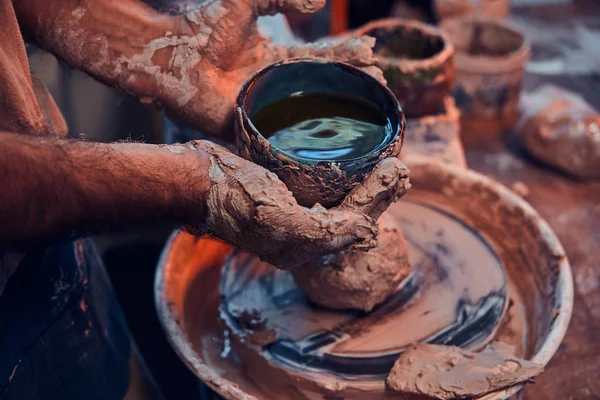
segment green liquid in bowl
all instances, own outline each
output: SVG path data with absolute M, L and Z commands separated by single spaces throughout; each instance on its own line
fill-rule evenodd
M 251 117 L 252 122 L 259 132 L 274 146 L 286 154 L 300 158 L 323 161 L 340 161 L 358 158 L 385 147 L 389 142 L 393 134 L 391 123 L 376 105 L 364 99 L 332 93 L 298 93 L 265 106 Z

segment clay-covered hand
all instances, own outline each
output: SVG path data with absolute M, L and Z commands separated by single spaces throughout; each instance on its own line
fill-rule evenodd
M 243 83 L 253 74 L 268 64 L 285 59 L 299 57 L 322 57 L 336 59 L 350 63 L 376 75 L 379 70 L 372 66 L 372 50 L 374 39 L 365 37 L 329 40 L 318 43 L 287 47 L 274 44 L 259 34 L 256 21 L 259 16 L 281 13 L 313 13 L 325 6 L 325 0 L 207 0 L 181 16 L 177 26 L 179 31 L 168 33 L 166 37 L 157 39 L 147 45 L 147 51 L 157 65 L 167 65 L 167 69 L 160 69 L 156 71 L 158 81 L 163 83 L 156 98 L 146 98 L 147 101 L 160 103 L 170 115 L 200 129 L 207 134 L 226 136 L 232 116 L 236 97 Z
M 326 209 L 318 204 L 310 208 L 300 206 L 292 194 L 276 175 L 253 163 L 237 156 L 222 147 L 206 141 L 191 142 L 202 154 L 201 159 L 210 158 L 209 174 L 211 186 L 206 196 L 206 205 L 202 229 L 231 244 L 259 255 L 264 260 L 282 269 L 289 269 L 328 253 L 347 248 L 366 250 L 375 246 L 378 232 L 376 221 L 382 210 L 408 190 L 408 171 L 400 161 L 394 158 L 383 160 L 365 180 L 364 184 L 358 185 L 339 208 Z

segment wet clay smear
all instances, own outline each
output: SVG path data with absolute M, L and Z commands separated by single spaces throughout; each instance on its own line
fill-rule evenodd
M 448 346 L 421 344 L 415 344 L 410 347 L 399 357 L 387 378 L 387 385 L 392 389 L 401 393 L 421 395 L 440 400 L 467 399 L 478 397 L 497 390 L 507 388 L 522 383 L 530 382 L 533 378 L 543 372 L 543 366 L 539 364 L 512 356 L 507 346 L 500 344 L 487 346 L 480 354 L 452 346 Z

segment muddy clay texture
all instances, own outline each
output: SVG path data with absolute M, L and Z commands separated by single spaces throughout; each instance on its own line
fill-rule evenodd
M 311 207 L 317 203 L 327 208 L 339 205 L 349 192 L 361 182 L 377 163 L 387 158 L 396 157 L 400 154 L 403 145 L 405 120 L 404 115 L 397 101 L 383 84 L 369 76 L 345 64 L 335 63 L 324 63 L 318 60 L 297 59 L 283 62 L 262 71 L 246 84 L 237 101 L 235 124 L 236 138 L 239 154 L 274 173 L 283 181 L 301 205 Z M 360 82 L 361 86 L 369 88 L 369 92 L 376 93 L 384 114 L 390 119 L 393 131 L 389 144 L 381 150 L 375 151 L 357 159 L 331 162 L 313 162 L 303 159 L 295 159 L 273 147 L 256 129 L 251 121 L 248 103 L 253 98 L 262 97 L 251 91 L 262 83 L 262 78 L 268 79 L 274 72 L 285 68 L 286 77 L 303 79 L 302 83 L 297 83 L 298 90 L 304 90 L 306 71 L 315 71 L 314 67 L 320 71 L 324 68 L 339 79 L 351 79 L 352 83 Z M 289 79 L 275 79 L 269 82 L 269 93 L 290 90 Z M 319 72 L 321 80 L 332 81 L 328 77 L 323 78 L 323 72 Z
M 576 177 L 585 178 L 600 178 L 600 115 L 588 107 L 567 99 L 558 99 L 542 109 L 537 114 L 526 121 L 521 131 L 521 142 L 531 155 L 543 162 Z
M 504 345 L 489 346 L 479 353 L 464 350 L 459 347 L 421 344 L 416 344 L 407 349 L 397 360 L 386 381 L 389 387 L 397 391 L 408 394 L 422 395 L 439 400 L 468 399 L 481 396 L 494 391 L 510 387 L 522 383 L 530 382 L 532 378 L 543 372 L 543 365 L 514 357 Z
M 454 80 L 454 48 L 447 35 L 436 27 L 416 21 L 397 19 L 385 19 L 372 22 L 354 31 L 357 37 L 370 36 L 377 40 L 374 49 L 376 64 L 382 71 L 389 87 L 394 93 L 400 102 L 407 117 L 416 117 L 431 114 L 437 112 L 446 96 L 450 93 Z
M 374 171 L 346 197 L 338 209 L 364 213 L 379 221 L 377 246 L 366 252 L 350 249 L 321 257 L 297 268 L 292 271 L 295 281 L 312 302 L 333 309 L 354 309 L 368 311 L 388 298 L 397 288 L 399 283 L 409 275 L 411 269 L 408 260 L 406 241 L 397 222 L 392 218 L 386 218 L 384 212 L 391 204 L 398 200 L 410 190 L 409 171 L 396 159 L 388 159 L 379 164 L 378 171 Z
M 413 272 L 396 289 L 391 297 L 371 312 L 338 311 L 316 306 L 308 300 L 289 273 L 277 270 L 248 253 L 236 252 L 223 266 L 220 289 L 222 315 L 232 338 L 243 339 L 242 346 L 259 345 L 250 349 L 273 361 L 276 367 L 320 375 L 323 381 L 345 381 L 336 374 L 346 371 L 354 380 L 366 375 L 379 377 L 380 386 L 402 350 L 415 342 L 433 340 L 437 343 L 450 343 L 473 350 L 481 348 L 493 337 L 505 314 L 505 330 L 509 325 L 514 337 L 502 339 L 514 345 L 514 354 L 523 354 L 519 336 L 523 334 L 523 314 L 518 311 L 522 301 L 506 279 L 501 264 L 489 245 L 460 222 L 435 209 L 405 200 L 391 206 L 382 218 L 391 219 L 402 226 L 406 242 L 406 249 Z M 338 291 L 342 283 L 333 282 L 334 289 Z M 357 274 L 351 271 L 347 275 L 356 279 Z
M 309 298 L 314 303 L 333 309 L 354 309 L 368 311 L 388 298 L 397 288 L 400 282 L 409 275 L 411 270 L 407 253 L 407 244 L 400 227 L 394 218 L 388 217 L 384 214 L 379 222 L 379 238 L 377 247 L 366 252 L 347 250 L 328 256 L 323 257 L 320 261 L 302 266 L 293 270 L 292 274 L 296 283 Z
M 206 230 L 222 240 L 259 255 L 266 261 L 284 269 L 291 268 L 328 253 L 349 247 L 365 250 L 375 246 L 378 233 L 376 219 L 389 204 L 408 190 L 408 171 L 398 159 L 392 158 L 384 160 L 365 178 L 364 183 L 354 188 L 338 209 L 328 210 L 318 204 L 311 208 L 299 206 L 293 195 L 275 174 L 235 155 L 222 147 L 206 141 L 197 141 L 190 144 L 206 154 L 206 158 L 210 160 L 208 171 L 211 183 L 206 200 L 206 219 L 203 224 Z
M 62 7 L 45 7 L 42 12 L 35 1 L 20 1 L 14 5 L 21 22 L 24 34 L 74 67 L 83 70 L 101 81 L 139 97 L 143 103 L 166 109 L 168 115 L 208 134 L 232 137 L 231 126 L 235 99 L 242 85 L 252 74 L 268 64 L 293 57 L 313 57 L 342 60 L 378 75 L 379 71 L 373 67 L 372 54 L 373 40 L 369 38 L 333 39 L 317 43 L 287 47 L 274 44 L 260 35 L 256 23 L 257 16 L 282 13 L 308 14 L 320 10 L 325 4 L 325 0 L 258 0 L 240 1 L 210 0 L 194 4 L 181 5 L 170 13 L 160 13 L 142 2 L 122 1 L 117 5 L 107 0 L 81 3 L 75 0 L 62 2 Z
M 334 250 L 328 247 L 336 248 L 349 246 L 356 242 L 365 249 L 374 246 L 377 230 L 373 220 L 368 216 L 346 211 L 330 211 L 318 205 L 310 209 L 299 206 L 293 196 L 281 181 L 273 174 L 246 160 L 241 159 L 227 150 L 209 142 L 193 142 L 195 147 L 207 152 L 210 158 L 209 175 L 211 183 L 206 202 L 206 229 L 221 239 L 229 243 L 234 243 L 241 248 L 260 254 L 265 260 L 283 268 L 290 267 L 289 261 L 293 260 L 300 265 L 307 256 L 314 256 L 314 252 L 319 248 L 325 252 Z M 289 253 L 293 248 L 295 253 L 296 258 Z
M 561 246 L 547 225 L 532 208 L 500 185 L 481 175 L 413 156 L 405 160 L 414 170 L 411 178 L 415 186 L 405 201 L 393 205 L 388 212 L 406 206 L 411 200 L 440 208 L 464 222 L 469 228 L 484 233 L 492 248 L 496 251 L 512 284 L 508 289 L 512 299 L 494 339 L 514 346 L 514 355 L 546 365 L 558 347 L 569 321 L 573 298 L 570 269 Z M 326 378 L 323 374 L 295 373 L 287 369 L 275 368 L 247 346 L 236 345 L 237 350 L 229 346 L 230 339 L 215 322 L 220 298 L 218 284 L 222 265 L 229 257 L 230 247 L 218 252 L 225 245 L 206 239 L 199 239 L 180 233 L 170 241 L 165 251 L 157 277 L 158 315 L 178 353 L 203 381 L 228 399 L 275 398 L 279 399 L 338 398 L 352 399 L 377 398 L 394 399 L 404 395 L 385 389 L 384 380 L 364 381 Z M 384 318 L 379 322 L 368 319 L 356 339 L 361 339 L 380 328 L 389 331 Z M 499 400 L 507 398 L 519 390 L 517 386 L 488 395 L 487 399 Z M 578 344 L 571 339 L 567 353 L 578 359 L 583 354 L 577 352 Z M 294 322 L 303 316 L 297 310 L 281 314 Z M 302 338 L 303 333 L 286 324 L 280 327 Z M 581 323 L 573 326 L 576 332 L 589 316 L 581 312 Z M 306 318 L 305 328 L 309 330 L 312 319 Z M 414 330 L 421 324 L 403 324 Z M 261 279 L 261 284 L 269 286 L 269 279 Z M 376 339 L 364 344 L 380 344 Z M 428 318 L 432 313 L 417 313 Z M 322 324 L 324 318 L 317 318 L 315 322 Z M 457 241 L 454 234 L 447 239 Z M 256 385 L 261 381 L 266 381 L 266 385 Z M 318 312 L 335 313 L 323 309 Z M 459 239 L 457 245 L 464 243 Z
M 510 9 L 510 0 L 480 0 L 476 1 L 468 0 L 434 0 L 433 2 L 434 12 L 438 21 L 450 18 L 473 15 L 479 15 L 492 18 L 503 18 L 509 15 Z
M 454 100 L 451 96 L 447 96 L 444 100 L 440 109 L 437 113 L 419 118 L 408 118 L 406 122 L 406 129 L 410 134 L 406 136 L 403 152 L 403 156 L 415 153 L 436 158 L 438 160 L 453 165 L 465 168 L 467 167 L 463 148 L 461 140 L 460 119 L 460 112 L 457 108 Z
M 505 22 L 479 17 L 450 20 L 443 23 L 442 28 L 447 31 L 455 47 L 456 73 L 456 80 L 453 91 L 456 103 L 462 114 L 463 141 L 467 144 L 480 140 L 485 141 L 501 135 L 514 127 L 520 116 L 519 101 L 526 62 L 530 53 L 530 48 L 523 35 Z

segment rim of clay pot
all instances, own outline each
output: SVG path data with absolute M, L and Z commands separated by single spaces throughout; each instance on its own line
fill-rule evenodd
M 325 162 L 340 165 L 349 165 L 361 160 L 371 158 L 374 154 L 381 153 L 399 141 L 400 145 L 397 152 L 400 153 L 404 142 L 404 134 L 406 121 L 404 112 L 398 100 L 390 89 L 373 76 L 358 68 L 344 62 L 327 60 L 323 59 L 302 57 L 303 58 L 294 58 L 281 61 L 268 65 L 256 73 L 244 83 L 238 95 L 236 103 L 237 107 L 241 110 L 242 118 L 247 121 L 250 128 L 250 134 L 266 144 L 277 153 L 281 154 L 304 165 L 313 165 Z M 324 161 L 295 156 L 288 153 L 271 144 L 260 132 L 254 124 L 246 109 L 246 101 L 252 87 L 259 80 L 270 71 L 276 68 L 287 65 L 304 63 L 311 64 L 328 64 L 336 66 L 348 73 L 360 75 L 374 84 L 384 93 L 393 109 L 397 123 L 391 128 L 394 130 L 392 134 L 385 145 L 359 157 L 348 159 Z
M 514 26 L 508 22 L 494 18 L 476 15 L 471 16 L 452 18 L 445 20 L 441 23 L 441 27 L 449 36 L 455 47 L 455 58 L 456 68 L 462 71 L 469 72 L 474 72 L 483 75 L 494 75 L 499 73 L 510 72 L 524 68 L 531 51 L 531 45 L 523 33 Z M 519 36 L 521 41 L 519 47 L 506 54 L 501 56 L 481 55 L 472 55 L 462 49 L 453 38 L 453 33 L 459 31 L 465 31 L 475 24 L 479 24 L 492 25 L 505 31 Z
M 556 315 L 549 333 L 531 359 L 531 360 L 546 366 L 556 352 L 566 333 L 572 313 L 574 290 L 571 269 L 564 250 L 558 239 L 546 221 L 542 219 L 533 207 L 503 185 L 477 172 L 442 163 L 430 157 L 411 154 L 403 158 L 407 165 L 415 170 L 426 166 L 431 169 L 438 169 L 463 180 L 490 188 L 505 202 L 523 210 L 523 219 L 533 221 L 544 243 L 557 260 L 556 303 L 561 305 L 556 309 Z M 171 249 L 181 231 L 175 231 L 168 240 L 159 260 L 155 278 L 155 300 L 159 320 L 166 334 L 168 340 L 184 363 L 206 384 L 212 389 L 228 400 L 256 399 L 238 387 L 236 383 L 220 376 L 203 361 L 186 335 L 183 317 L 178 310 L 186 294 L 176 291 L 174 287 L 168 287 L 168 281 L 190 279 L 170 270 L 173 260 Z M 506 389 L 497 391 L 478 398 L 478 400 L 501 400 L 509 398 L 521 389 L 522 384 Z M 224 254 L 230 252 L 230 247 L 224 244 L 220 250 Z M 176 255 L 185 260 L 186 255 Z
M 373 29 L 394 29 L 401 28 L 417 30 L 427 35 L 438 38 L 442 41 L 443 47 L 440 51 L 430 57 L 419 59 L 413 59 L 396 56 L 391 57 L 375 55 L 376 63 L 384 66 L 393 65 L 397 67 L 404 73 L 412 73 L 415 71 L 429 68 L 430 65 L 436 66 L 440 66 L 449 60 L 453 55 L 455 50 L 452 42 L 448 34 L 442 30 L 434 26 L 415 20 L 411 20 L 399 18 L 387 18 L 373 21 L 357 29 L 354 33 L 358 36 L 373 36 L 369 34 Z M 435 79 L 440 79 L 443 77 L 439 76 Z

